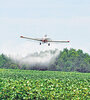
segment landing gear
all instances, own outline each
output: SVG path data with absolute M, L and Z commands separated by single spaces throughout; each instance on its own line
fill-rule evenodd
M 48 43 L 48 46 L 50 46 L 50 43 Z
M 48 43 L 48 46 L 50 46 L 50 43 Z M 40 41 L 40 46 L 42 44 Z

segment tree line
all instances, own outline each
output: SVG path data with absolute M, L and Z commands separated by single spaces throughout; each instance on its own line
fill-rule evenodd
M 0 68 L 13 69 L 18 69 L 19 67 L 19 65 L 12 60 L 12 59 L 8 57 L 3 54 L 1 54 L 0 57 Z
M 55 63 L 54 63 L 50 66 L 51 68 L 52 69 L 60 71 L 71 71 L 86 72 L 90 72 L 90 55 L 87 53 L 83 53 L 83 51 L 79 49 L 80 50 L 77 50 L 73 49 L 73 48 L 69 50 L 66 48 L 62 51 L 60 51 L 60 53 L 58 57 L 56 59 Z
M 51 62 L 51 64 L 47 66 L 43 65 L 44 66 L 39 66 L 38 64 L 34 66 L 27 65 L 25 64 L 19 65 L 19 63 L 14 61 L 10 58 L 6 56 L 3 54 L 0 55 L 0 68 L 4 68 L 15 69 L 27 69 L 27 68 L 31 70 L 47 70 L 62 71 L 71 71 L 86 72 L 90 72 L 90 55 L 87 53 L 83 53 L 83 51 L 79 49 L 80 50 L 73 49 L 72 47 L 69 51 L 66 47 L 64 50 L 59 52 L 59 54 L 56 58 L 54 62 Z M 55 51 L 51 52 L 54 53 L 55 53 Z

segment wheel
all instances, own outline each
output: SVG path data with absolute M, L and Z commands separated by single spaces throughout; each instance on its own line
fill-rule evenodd
M 48 46 L 50 46 L 50 43 L 48 43 Z

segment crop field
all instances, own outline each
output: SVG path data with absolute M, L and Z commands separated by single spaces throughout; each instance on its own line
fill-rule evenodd
M 0 100 L 90 100 L 90 73 L 84 73 L 72 72 L 68 72 L 50 71 L 36 71 L 30 70 L 8 69 L 0 69 Z

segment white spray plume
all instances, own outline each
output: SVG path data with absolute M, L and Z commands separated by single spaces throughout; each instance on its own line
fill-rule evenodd
M 50 50 L 48 51 L 41 51 L 39 54 L 38 52 L 31 54 L 29 54 L 25 57 L 24 57 L 20 60 L 22 64 L 23 63 L 33 65 L 37 64 L 42 65 L 48 65 L 53 61 L 54 63 L 55 58 L 58 56 L 59 52 L 59 50 L 55 50 L 55 51 Z
M 58 55 L 61 49 L 62 50 L 65 46 L 66 45 L 56 44 L 51 44 L 49 47 L 48 44 L 44 44 L 40 45 L 39 44 L 38 42 L 32 42 L 28 41 L 23 44 L 20 44 L 15 46 L 14 44 L 13 46 L 13 43 L 6 45 L 5 45 L 3 49 L 3 53 L 10 57 L 16 61 L 19 61 L 20 64 L 28 64 L 33 65 L 37 64 L 42 65 L 49 65 L 50 63 L 55 61 L 55 59 Z M 52 53 L 53 52 L 55 53 Z

